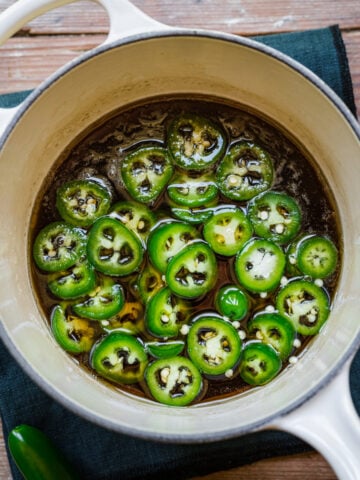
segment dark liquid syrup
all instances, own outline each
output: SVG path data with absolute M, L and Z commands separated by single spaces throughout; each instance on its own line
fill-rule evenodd
M 210 101 L 198 97 L 193 99 L 171 98 L 153 100 L 146 104 L 136 105 L 120 112 L 100 125 L 92 129 L 90 133 L 77 141 L 74 147 L 68 147 L 45 182 L 33 214 L 33 238 L 45 225 L 60 218 L 55 207 L 56 189 L 66 181 L 81 178 L 101 177 L 114 193 L 114 201 L 131 199 L 123 187 L 119 174 L 119 165 L 125 154 L 141 144 L 165 144 L 168 125 L 175 116 L 185 113 L 199 114 L 223 125 L 230 144 L 243 140 L 256 142 L 271 154 L 275 171 L 275 178 L 272 190 L 282 191 L 296 198 L 301 208 L 303 217 L 301 230 L 309 234 L 313 233 L 329 235 L 341 253 L 341 240 L 336 213 L 336 207 L 330 189 L 314 161 L 286 134 L 273 124 L 241 107 L 237 107 L 214 100 Z M 220 381 L 209 381 L 204 399 L 208 400 L 235 394 L 250 388 L 238 376 L 232 380 Z M 59 301 L 50 295 L 46 287 L 46 277 L 33 267 L 33 282 L 40 306 L 48 319 L 53 306 Z M 235 282 L 231 267 L 233 259 L 218 257 L 219 273 L 214 293 L 223 285 Z M 206 311 L 215 311 L 213 295 L 207 295 L 205 299 L 193 302 L 194 308 L 193 315 Z M 262 310 L 268 305 L 274 305 L 274 298 L 269 295 L 265 300 L 256 296 L 251 297 L 252 304 L 251 313 Z M 171 216 L 165 193 L 151 208 L 165 216 Z M 340 270 L 339 266 L 335 273 L 325 281 L 324 286 L 333 299 Z M 88 369 L 88 355 L 84 354 L 73 358 L 80 365 Z M 309 339 L 300 337 L 302 347 L 294 350 L 294 355 L 299 355 L 307 346 Z M 119 281 L 124 285 L 128 302 L 132 298 L 131 288 L 126 286 L 126 281 L 131 282 L 131 278 Z M 136 386 L 124 387 L 129 392 L 144 396 L 142 389 Z M 237 203 L 220 197 L 218 204 L 234 203 L 243 208 L 247 204 Z M 247 318 L 241 322 L 242 328 L 246 329 Z M 92 375 L 97 375 L 91 370 Z

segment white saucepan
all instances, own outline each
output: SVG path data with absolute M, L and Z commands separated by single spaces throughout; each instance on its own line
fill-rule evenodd
M 204 442 L 225 439 L 260 429 L 276 428 L 288 431 L 309 442 L 325 456 L 341 480 L 360 479 L 360 423 L 349 394 L 349 368 L 351 360 L 360 344 L 359 288 L 360 284 L 360 128 L 347 108 L 322 81 L 305 68 L 282 54 L 248 39 L 216 32 L 170 28 L 149 18 L 125 0 L 96 0 L 109 12 L 111 33 L 103 44 L 66 65 L 44 82 L 18 108 L 0 111 L 0 221 L 0 334 L 11 352 L 24 369 L 44 390 L 73 411 L 102 426 L 144 438 L 177 442 Z M 122 106 L 155 96 L 181 93 L 206 94 L 247 105 L 273 119 L 304 145 L 320 166 L 336 199 L 344 246 L 342 269 L 338 289 L 330 318 L 301 360 L 286 370 L 271 383 L 248 394 L 186 408 L 172 408 L 108 389 L 75 365 L 71 358 L 57 346 L 37 305 L 30 278 L 28 244 L 31 212 L 42 182 L 65 147 L 97 120 Z M 28 21 L 50 9 L 68 3 L 72 0 L 19 0 L 0 16 L 0 42 L 4 41 Z

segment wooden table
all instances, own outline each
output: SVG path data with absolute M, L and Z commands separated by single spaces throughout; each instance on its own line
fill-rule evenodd
M 259 34 L 276 33 L 324 27 L 334 24 L 340 24 L 347 50 L 353 83 L 358 114 L 360 115 L 360 0 L 256 0 L 144 0 L 133 0 L 133 3 L 154 18 L 169 25 L 182 27 L 205 28 L 249 36 Z M 34 88 L 51 73 L 71 59 L 101 43 L 105 38 L 108 27 L 108 18 L 99 6 L 91 2 L 83 1 L 55 10 L 31 22 L 0 49 L 0 94 L 10 92 Z M 211 480 L 245 479 L 250 480 L 301 480 L 310 478 L 320 480 L 335 480 L 336 476 L 323 458 L 316 451 L 311 453 L 265 460 L 243 467 L 216 473 L 200 478 Z M 12 480 L 4 448 L 4 441 L 0 433 L 0 480 Z M 15 0 L 0 0 L 0 12 L 11 5 Z

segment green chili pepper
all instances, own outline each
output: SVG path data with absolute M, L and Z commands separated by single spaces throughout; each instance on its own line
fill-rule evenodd
M 215 305 L 220 314 L 228 318 L 232 321 L 239 321 L 243 319 L 248 313 L 249 309 L 249 300 L 247 296 L 240 288 L 235 285 L 226 285 L 221 288 L 217 291 L 215 298 Z
M 313 278 L 325 278 L 332 274 L 335 270 L 337 265 L 338 255 L 337 249 L 332 241 L 328 237 L 317 235 L 312 235 L 304 238 L 297 244 L 295 256 L 297 268 L 305 275 L 309 275 Z
M 109 191 L 98 183 L 90 180 L 76 180 L 65 183 L 57 190 L 56 206 L 62 218 L 70 224 L 80 227 L 88 227 L 99 217 L 106 214 L 110 207 L 111 197 Z
M 15 427 L 10 433 L 8 439 L 8 444 L 10 452 L 16 464 L 23 476 L 25 480 L 80 480 L 79 476 L 62 454 L 45 434 L 36 428 L 25 424 Z
M 64 271 L 56 272 L 49 275 L 48 287 L 52 294 L 62 299 L 73 299 L 86 294 L 92 290 L 95 286 L 96 282 L 94 267 L 85 260 L 84 260 Z
M 246 344 L 243 353 L 243 357 L 240 369 L 240 375 L 245 382 L 251 385 L 264 385 L 274 378 L 279 372 L 281 370 L 282 364 L 281 360 L 278 354 L 272 346 L 267 344 L 256 341 L 251 341 Z
M 174 120 L 169 129 L 168 140 L 168 147 L 175 163 L 180 167 L 189 170 L 202 170 L 210 167 L 221 158 L 225 150 L 226 145 L 224 133 L 220 127 L 209 120 L 196 115 L 187 114 L 179 117 Z
M 167 191 L 170 199 L 178 205 L 181 206 L 194 207 L 198 207 L 206 205 L 217 198 L 218 190 L 216 183 L 209 175 L 204 175 L 200 176 L 198 175 L 186 176 L 182 174 L 176 174 L 168 186 Z

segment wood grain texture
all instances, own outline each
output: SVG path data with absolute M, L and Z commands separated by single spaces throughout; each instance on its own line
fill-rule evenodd
M 134 4 L 155 19 L 172 26 L 213 29 L 247 36 L 257 34 L 286 32 L 325 27 L 334 24 L 340 24 L 348 55 L 358 113 L 360 116 L 360 4 L 359 0 L 215 0 L 132 0 Z M 57 69 L 83 52 L 88 50 L 99 44 L 105 39 L 109 24 L 107 16 L 103 9 L 92 2 L 83 0 L 77 3 L 56 9 L 32 21 L 0 49 L 0 94 L 9 92 L 34 88 Z M 320 454 L 312 452 L 307 454 L 263 460 L 249 465 L 216 473 L 192 480 L 302 480 L 306 479 L 319 480 L 336 480 L 335 474 Z M 11 480 L 3 439 L 0 427 L 0 480 Z M 16 0 L 0 0 L 0 12 L 12 4 Z

